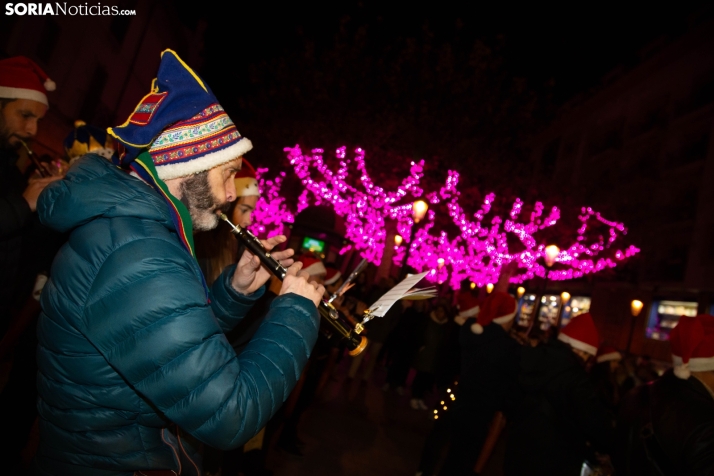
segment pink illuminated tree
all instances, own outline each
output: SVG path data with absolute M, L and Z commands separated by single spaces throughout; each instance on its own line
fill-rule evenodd
M 568 280 L 615 267 L 624 260 L 640 252 L 633 244 L 621 249 L 616 246 L 615 241 L 627 232 L 624 224 L 608 220 L 592 209 L 583 207 L 578 218 L 581 224 L 577 230 L 575 240 L 566 246 L 559 245 L 560 251 L 554 262 L 559 263 L 558 269 L 547 270 L 544 264 L 546 243 L 539 242 L 534 235 L 547 228 L 555 225 L 560 218 L 560 210 L 555 206 L 544 216 L 545 206 L 540 202 L 536 202 L 530 215 L 526 221 L 518 221 L 525 204 L 519 199 L 515 200 L 507 218 L 491 213 L 497 195 L 491 193 L 485 197 L 479 210 L 469 217 L 459 204 L 459 193 L 457 189 L 459 174 L 450 170 L 446 182 L 439 192 L 428 193 L 427 197 L 432 204 L 445 202 L 451 219 L 461 232 L 457 237 L 449 238 L 445 232 L 432 233 L 434 226 L 434 213 L 429 212 L 429 223 L 417 231 L 415 238 L 410 244 L 409 265 L 420 272 L 430 270 L 427 278 L 433 281 L 444 282 L 448 279 L 451 286 L 455 288 L 466 278 L 480 286 L 497 281 L 502 266 L 514 261 L 518 264 L 518 271 L 510 280 L 514 283 L 521 283 L 536 276 L 545 277 L 547 272 L 550 280 Z M 507 234 L 513 234 L 521 245 L 518 251 L 510 250 Z M 398 250 L 394 260 L 403 259 L 404 250 Z M 608 230 L 605 234 L 597 233 L 603 226 Z M 589 233 L 593 227 L 597 229 L 592 238 Z
M 336 156 L 339 161 L 339 166 L 336 172 L 331 171 L 323 159 L 323 149 L 313 149 L 310 154 L 304 154 L 298 145 L 285 149 L 291 164 L 305 188 L 298 201 L 298 213 L 311 205 L 331 204 L 336 214 L 345 218 L 346 237 L 352 244 L 342 248 L 341 254 L 347 251 L 353 246 L 366 259 L 375 264 L 381 263 L 386 238 L 386 219 L 396 220 L 400 224 L 411 222 L 411 200 L 406 204 L 400 201 L 409 195 L 419 197 L 423 192 L 418 186 L 423 173 L 423 161 L 416 163 L 412 162 L 409 175 L 403 179 L 397 190 L 388 192 L 373 183 L 367 171 L 363 149 L 357 148 L 354 153 L 354 157 L 347 157 L 345 146 L 337 149 Z M 353 165 L 359 175 L 357 183 L 350 183 L 350 169 Z
M 554 226 L 561 218 L 560 209 L 552 206 L 548 212 L 542 202 L 536 202 L 527 217 L 523 218 L 524 202 L 517 197 L 506 214 L 499 215 L 494 208 L 496 196 L 493 192 L 485 196 L 478 210 L 470 216 L 459 203 L 459 173 L 449 170 L 445 183 L 439 190 L 425 194 L 420 186 L 423 175 L 424 162 L 412 162 L 409 173 L 393 191 L 387 191 L 374 184 L 367 170 L 364 149 L 356 148 L 352 157 L 348 157 L 345 146 L 336 150 L 337 170 L 332 171 L 323 158 L 323 149 L 313 149 L 308 155 L 297 146 L 284 149 L 303 187 L 297 202 L 297 214 L 311 205 L 329 205 L 345 220 L 347 240 L 351 243 L 342 249 L 341 254 L 354 247 L 362 257 L 377 265 L 381 262 L 386 241 L 387 220 L 395 221 L 397 232 L 404 238 L 401 246 L 395 246 L 393 262 L 401 266 L 409 246 L 408 265 L 420 272 L 429 271 L 427 278 L 434 282 L 448 282 L 451 287 L 458 288 L 463 280 L 470 280 L 480 287 L 497 281 L 502 266 L 515 261 L 518 270 L 510 280 L 514 283 L 521 283 L 537 276 L 557 280 L 573 279 L 614 267 L 641 251 L 633 245 L 622 247 L 615 243 L 627 231 L 623 223 L 608 220 L 591 208 L 583 207 L 579 216 L 580 224 L 571 243 L 555 243 L 560 249 L 554 269 L 546 269 L 544 262 L 546 243 L 541 232 Z M 294 222 L 294 216 L 280 195 L 280 189 L 285 177 L 284 171 L 272 180 L 264 179 L 266 169 L 259 169 L 259 181 L 262 192 L 255 215 L 254 231 L 269 236 L 282 232 L 283 223 Z M 422 196 L 432 204 L 423 224 L 414 232 L 412 213 L 413 200 Z M 438 227 L 434 206 L 439 204 L 447 210 L 449 218 L 459 232 L 454 237 Z
M 253 220 L 250 229 L 256 236 L 268 238 L 275 235 L 284 234 L 284 228 L 286 223 L 294 223 L 294 215 L 288 208 L 284 198 L 280 195 L 281 189 L 287 173 L 281 172 L 273 179 L 266 179 L 267 168 L 258 168 L 256 171 L 256 176 L 261 194 L 259 198 L 252 216 Z

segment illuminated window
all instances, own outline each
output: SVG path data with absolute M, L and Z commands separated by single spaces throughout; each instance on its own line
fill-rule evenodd
M 665 341 L 669 339 L 669 334 L 671 330 L 678 322 L 679 318 L 683 315 L 693 317 L 697 315 L 698 302 L 688 301 L 674 301 L 663 300 L 654 302 L 648 320 L 648 324 L 646 332 L 646 337 L 652 339 Z
M 522 327 L 527 327 L 530 325 L 530 321 L 535 311 L 536 305 L 536 294 L 524 294 L 522 298 L 518 301 L 518 320 L 517 324 Z
M 589 312 L 591 303 L 591 298 L 586 296 L 573 296 L 565 305 L 563 309 L 560 323 L 561 327 L 567 324 L 575 316 Z
M 557 295 L 548 295 L 548 294 L 541 297 L 541 305 L 539 311 L 538 321 L 541 329 L 545 330 L 555 325 L 558 319 L 561 298 Z

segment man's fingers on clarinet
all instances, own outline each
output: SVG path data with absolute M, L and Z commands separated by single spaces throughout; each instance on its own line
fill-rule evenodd
M 303 263 L 299 261 L 297 261 L 292 264 L 292 265 L 288 267 L 287 271 L 287 275 L 297 276 L 301 269 L 303 265 Z

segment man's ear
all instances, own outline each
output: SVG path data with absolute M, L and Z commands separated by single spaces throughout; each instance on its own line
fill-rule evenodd
M 183 198 L 183 194 L 181 185 L 186 178 L 187 177 L 178 177 L 180 178 L 170 179 L 164 181 L 169 189 L 169 190 L 174 197 L 180 200 Z

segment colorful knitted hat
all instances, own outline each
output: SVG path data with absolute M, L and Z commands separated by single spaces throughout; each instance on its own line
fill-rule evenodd
M 590 313 L 585 313 L 574 317 L 569 321 L 567 325 L 562 328 L 558 336 L 559 340 L 568 344 L 574 348 L 585 352 L 593 356 L 597 355 L 598 348 L 600 344 L 599 339 L 599 334 Z
M 598 353 L 596 357 L 596 363 L 602 363 L 612 361 L 622 361 L 622 355 L 615 347 L 603 345 L 598 349 Z
M 680 379 L 688 379 L 693 371 L 697 372 L 714 370 L 714 316 L 708 315 L 700 315 L 696 317 L 681 316 L 677 325 L 672 330 L 669 336 L 674 367 L 674 374 Z
M 191 217 L 184 204 L 171 194 L 164 181 L 205 171 L 240 157 L 252 148 L 251 142 L 240 135 L 234 125 L 204 81 L 171 50 L 162 51 L 158 74 L 152 83 L 151 92 L 144 97 L 123 125 L 106 130 L 125 147 L 121 156 L 115 158 L 114 163 L 133 172 L 163 196 L 169 206 L 169 210 L 178 235 L 185 248 L 195 257 Z
M 234 180 L 236 191 L 238 197 L 247 196 L 260 196 L 260 193 L 256 176 L 256 172 L 252 165 L 243 157 L 241 170 L 236 175 Z
M 516 301 L 512 296 L 505 292 L 499 291 L 493 291 L 484 301 L 480 308 L 477 319 L 477 323 L 471 325 L 472 332 L 476 334 L 480 334 L 484 332 L 484 327 L 493 322 L 497 324 L 505 324 L 514 319 L 517 309 L 517 305 Z
M 233 122 L 225 112 L 210 89 L 198 75 L 190 68 L 171 50 L 162 51 L 158 74 L 152 85 L 152 91 L 143 98 L 125 123 L 107 130 L 127 148 L 120 160 L 120 165 L 127 166 L 143 151 L 148 150 L 160 179 L 167 180 L 182 177 L 205 171 L 242 156 L 252 148 L 251 142 L 240 135 Z
M 86 154 L 91 152 L 111 160 L 116 153 L 116 144 L 113 138 L 104 130 L 87 124 L 80 120 L 74 122 L 75 129 L 64 139 L 64 149 L 70 164 Z
M 302 262 L 303 266 L 302 270 L 307 271 L 309 275 L 314 276 L 323 275 L 323 276 L 327 274 L 327 270 L 322 261 L 314 257 L 307 255 L 303 255 L 298 261 Z
M 55 91 L 56 85 L 40 67 L 35 62 L 24 56 L 18 56 L 0 60 L 0 98 L 17 99 L 27 99 L 37 101 L 49 107 L 48 99 L 46 95 L 46 91 Z
M 340 271 L 331 267 L 326 267 L 326 274 L 324 282 L 325 285 L 331 285 L 337 282 L 340 278 L 342 276 Z

